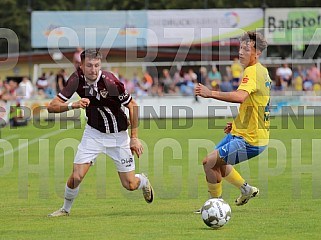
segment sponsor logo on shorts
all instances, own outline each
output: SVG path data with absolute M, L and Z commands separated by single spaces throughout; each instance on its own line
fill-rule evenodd
M 131 167 L 133 162 L 133 158 L 128 158 L 130 159 L 121 159 L 121 163 L 124 165 L 126 166 L 124 167 Z
M 222 149 L 225 153 L 227 151 L 225 147 L 226 146 L 222 146 Z

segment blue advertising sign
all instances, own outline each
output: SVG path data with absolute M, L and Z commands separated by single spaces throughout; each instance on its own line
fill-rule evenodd
M 90 48 L 122 48 L 146 46 L 147 12 L 145 11 L 62 11 L 34 11 L 32 14 L 32 23 L 31 40 L 33 48 L 73 48 L 77 47 Z

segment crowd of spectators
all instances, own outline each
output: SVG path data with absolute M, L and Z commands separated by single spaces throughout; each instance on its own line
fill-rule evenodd
M 115 68 L 111 70 L 118 79 L 122 82 L 129 93 L 138 97 L 151 96 L 162 96 L 166 95 L 179 96 L 194 96 L 195 101 L 199 100 L 194 95 L 194 88 L 199 83 L 206 85 L 210 89 L 225 92 L 235 91 L 238 87 L 244 70 L 236 57 L 230 65 L 195 66 L 185 67 L 158 68 L 156 72 L 147 70 L 142 73 L 134 72 L 131 77 L 125 77 L 119 69 Z M 19 124 L 19 108 L 21 101 L 31 99 L 52 99 L 66 86 L 70 73 L 63 68 L 56 72 L 43 72 L 33 83 L 27 76 L 2 79 L 0 77 L 0 100 L 5 102 L 10 101 L 10 125 Z M 272 81 L 272 90 L 279 93 L 287 91 L 311 92 L 321 94 L 321 88 L 320 70 L 316 64 L 310 65 L 295 65 L 291 67 L 285 63 L 278 67 L 272 66 L 266 66 L 269 70 Z M 73 60 L 74 69 L 80 66 L 80 53 L 84 50 L 78 47 L 74 53 Z M 14 109 L 13 104 L 17 108 Z
M 123 78 L 120 74 L 120 79 L 127 87 L 131 94 L 135 94 L 138 96 L 158 96 L 169 95 L 194 96 L 194 88 L 196 84 L 201 83 L 205 85 L 210 89 L 225 92 L 229 92 L 237 89 L 239 85 L 243 72 L 242 67 L 238 61 L 238 59 L 235 59 L 231 66 L 217 66 L 215 65 L 206 67 L 204 66 L 198 68 L 178 69 L 175 71 L 171 71 L 171 69 L 167 68 L 162 69 L 158 74 L 152 76 L 146 71 L 141 79 L 135 73 L 132 79 Z M 316 64 L 310 65 L 296 65 L 290 68 L 288 64 L 282 64 L 282 66 L 276 67 L 268 67 L 272 81 L 272 91 L 280 92 L 283 91 L 312 92 L 320 94 L 321 90 L 321 84 L 320 71 Z
M 316 64 L 302 66 L 304 65 L 299 65 L 295 66 L 291 69 L 288 64 L 285 63 L 276 69 L 276 72 L 274 78 L 275 80 L 273 86 L 273 90 L 278 91 L 288 91 L 288 90 L 292 91 L 321 92 L 321 87 L 320 68 L 319 70 Z
M 120 80 L 125 86 L 128 92 L 139 97 L 144 96 L 162 96 L 167 95 L 190 96 L 194 96 L 194 89 L 196 84 L 201 83 L 209 87 L 210 89 L 225 92 L 229 92 L 237 89 L 242 75 L 242 68 L 237 59 L 234 59 L 233 63 L 229 66 L 206 66 L 175 69 L 166 68 L 160 69 L 158 73 L 151 74 L 147 71 L 139 74 L 135 71 L 131 78 L 124 77 L 117 67 L 111 70 Z M 61 69 L 57 72 L 42 73 L 33 84 L 28 77 L 24 77 L 19 81 L 10 78 L 5 80 L 0 79 L 0 99 L 5 101 L 10 100 L 14 100 L 19 101 L 25 99 L 50 99 L 60 92 L 67 83 L 68 78 L 70 74 L 65 69 Z M 316 65 L 297 65 L 292 68 L 287 64 L 283 64 L 278 67 L 270 68 L 270 74 L 273 81 L 272 86 L 272 90 L 277 91 L 313 91 L 317 92 L 321 91 L 321 86 L 320 71 Z

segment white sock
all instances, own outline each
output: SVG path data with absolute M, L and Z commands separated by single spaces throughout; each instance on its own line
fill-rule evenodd
M 70 212 L 72 205 L 74 200 L 78 194 L 79 190 L 79 185 L 77 188 L 73 189 L 69 188 L 66 183 L 65 189 L 64 200 L 64 202 L 63 209 L 68 212 Z
M 138 189 L 142 189 L 145 185 L 146 187 L 147 182 L 147 178 L 144 176 L 140 174 L 135 174 L 135 178 L 136 177 L 140 179 L 140 184 L 138 188 Z
M 244 194 L 246 194 L 250 192 L 251 190 L 251 186 L 247 183 L 245 182 L 241 187 L 241 192 Z

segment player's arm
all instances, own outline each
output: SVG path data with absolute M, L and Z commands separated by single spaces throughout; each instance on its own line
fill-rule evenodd
M 130 146 L 132 151 L 136 153 L 139 158 L 142 153 L 143 153 L 143 147 L 141 143 L 138 138 L 138 106 L 135 100 L 134 99 L 130 99 L 132 100 L 125 106 L 128 108 L 129 112 L 129 117 L 131 128 L 131 137 Z
M 87 98 L 83 98 L 76 102 L 67 103 L 63 100 L 57 96 L 49 103 L 49 104 L 47 108 L 48 112 L 51 113 L 59 113 L 67 111 L 73 109 L 84 108 L 88 106 L 90 102 L 91 101 Z
M 224 129 L 224 133 L 227 134 L 231 132 L 232 128 L 232 122 L 227 122 L 227 123 Z
M 243 103 L 249 95 L 249 94 L 247 91 L 243 90 L 239 90 L 231 92 L 226 92 L 212 91 L 205 86 L 199 83 L 195 89 L 195 95 L 200 96 L 206 98 L 212 98 L 223 101 L 234 103 Z
M 127 107 L 129 111 L 129 115 L 131 128 L 131 137 L 134 138 L 138 138 L 138 106 L 135 100 L 133 99 L 125 106 Z

